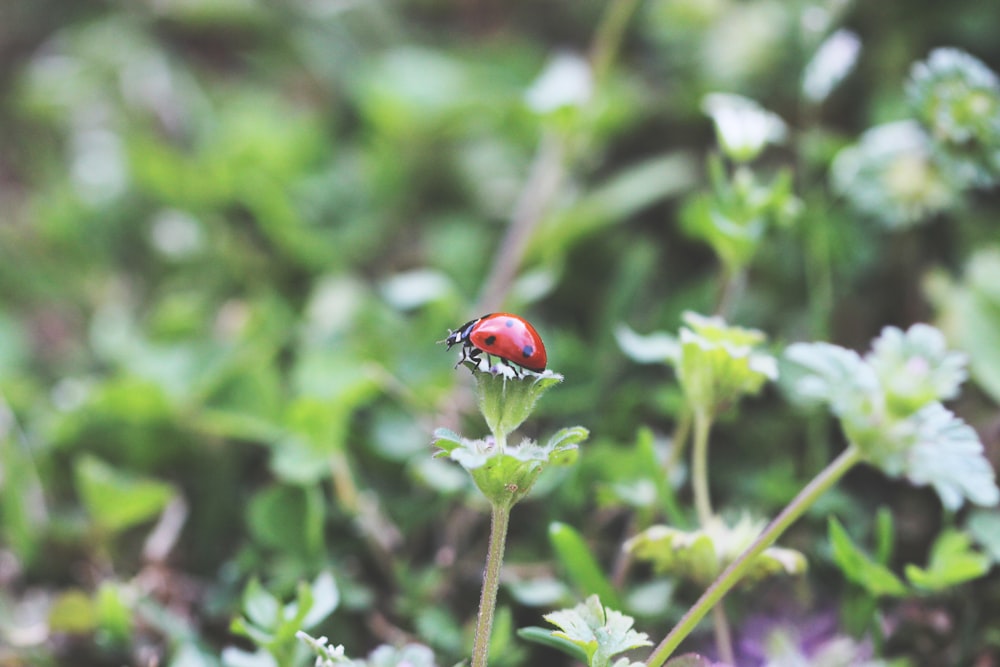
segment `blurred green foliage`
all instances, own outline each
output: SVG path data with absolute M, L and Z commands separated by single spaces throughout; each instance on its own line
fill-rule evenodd
M 662 637 L 696 593 L 624 561 L 620 545 L 667 514 L 676 522 L 692 513 L 683 469 L 667 484 L 660 474 L 683 401 L 676 380 L 663 365 L 637 365 L 617 345 L 623 331 L 677 331 L 682 311 L 724 312 L 728 321 L 765 331 L 778 347 L 795 340 L 828 340 L 864 350 L 883 326 L 935 320 L 968 359 L 977 388 L 951 407 L 980 430 L 994 466 L 1000 455 L 995 419 L 1000 392 L 1000 237 L 997 3 L 686 0 L 535 2 L 179 0 L 88 3 L 51 0 L 0 5 L 0 665 L 206 665 L 241 664 L 255 647 L 230 631 L 230 620 L 244 613 L 292 661 L 306 658 L 287 619 L 259 611 L 295 599 L 290 618 L 309 613 L 322 572 L 333 575 L 313 631 L 362 656 L 385 644 L 427 643 L 445 665 L 467 656 L 488 531 L 470 481 L 430 454 L 435 426 L 483 434 L 465 372 L 435 343 L 460 323 L 500 306 L 527 315 L 545 338 L 551 367 L 567 378 L 538 408 L 528 436 L 580 423 L 592 432 L 575 467 L 548 471 L 513 515 L 493 653 L 495 665 L 564 664 L 552 649 L 518 642 L 515 631 L 607 584 L 592 570 L 597 562 L 644 633 Z M 996 573 L 956 595 L 948 562 L 988 566 L 969 534 L 996 560 L 996 510 L 980 510 L 969 519 L 939 510 L 935 495 L 859 471 L 787 538 L 814 566 L 802 585 L 785 581 L 729 605 L 735 627 L 750 644 L 766 598 L 791 619 L 836 610 L 861 575 L 831 577 L 854 543 L 828 544 L 826 512 L 834 510 L 859 544 L 877 531 L 874 507 L 889 506 L 900 535 L 886 569 L 927 562 L 908 573 L 928 591 L 881 610 L 892 633 L 877 645 L 916 664 L 966 664 L 998 657 Z M 713 428 L 713 497 L 721 509 L 770 516 L 841 447 L 840 435 L 822 417 L 795 417 L 776 392 L 766 391 Z M 741 94 L 784 122 L 785 138 L 735 156 L 716 146 L 720 120 L 702 107 L 709 93 Z M 950 621 L 930 644 L 920 642 L 939 612 Z

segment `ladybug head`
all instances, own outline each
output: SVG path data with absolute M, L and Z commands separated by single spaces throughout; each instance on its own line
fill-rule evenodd
M 448 349 L 455 345 L 468 343 L 469 337 L 474 326 L 484 318 L 480 317 L 469 321 L 464 324 L 455 330 L 449 330 L 449 335 L 443 340 L 437 342 L 446 344 Z
M 462 339 L 463 329 L 453 331 L 449 330 L 449 335 L 444 339 L 437 342 L 440 343 L 446 344 L 448 349 L 455 345 L 460 344 L 464 341 Z

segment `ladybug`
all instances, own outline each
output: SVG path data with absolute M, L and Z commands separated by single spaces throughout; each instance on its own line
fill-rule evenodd
M 499 357 L 504 364 L 512 364 L 538 373 L 545 370 L 547 359 L 546 351 L 540 336 L 532 325 L 524 319 L 516 315 L 508 313 L 491 313 L 469 321 L 454 331 L 443 341 L 449 349 L 455 345 L 462 345 L 462 354 L 456 366 L 467 360 L 478 364 L 480 355 L 485 352 L 488 359 L 492 356 Z

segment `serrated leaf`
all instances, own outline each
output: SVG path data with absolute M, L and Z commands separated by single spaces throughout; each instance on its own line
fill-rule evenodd
M 907 415 L 936 400 L 946 400 L 957 396 L 960 386 L 967 378 L 965 354 L 948 350 L 944 335 L 938 330 L 926 324 L 915 324 L 905 332 L 895 327 L 885 327 L 878 338 L 873 341 L 872 350 L 864 359 L 871 365 L 887 395 L 888 402 L 896 414 Z
M 635 622 L 631 617 L 604 606 L 596 595 L 591 595 L 587 600 L 571 609 L 564 609 L 545 615 L 546 620 L 560 628 L 552 634 L 564 638 L 580 647 L 587 654 L 589 667 L 607 667 L 612 657 L 619 653 L 636 648 L 651 645 L 646 634 L 637 632 L 631 628 Z
M 913 443 L 907 451 L 902 473 L 913 483 L 919 485 L 930 485 L 934 487 L 946 508 L 956 511 L 965 499 L 982 506 L 992 506 L 1000 502 L 1000 490 L 997 486 L 993 469 L 983 453 L 983 449 L 975 430 L 938 403 L 932 403 L 919 411 L 914 417 Z
M 878 597 L 889 595 L 894 596 L 905 596 L 908 592 L 907 587 L 895 574 L 885 567 L 873 561 L 855 545 L 843 527 L 832 515 L 829 520 L 828 529 L 834 560 L 841 569 L 847 579 L 860 586 L 873 596 Z
M 781 374 L 782 382 L 785 386 L 787 395 L 794 401 L 804 404 L 827 403 L 835 415 L 839 417 L 862 411 L 875 400 L 880 391 L 878 379 L 872 369 L 856 352 L 834 345 L 821 343 L 795 343 L 786 348 Z
M 492 504 L 511 506 L 529 493 L 548 460 L 548 453 L 533 443 L 527 442 L 517 447 L 508 447 L 504 452 L 492 451 L 485 442 L 477 451 L 466 448 L 458 448 L 451 453 L 451 457 L 469 471 L 476 485 Z
M 946 530 L 939 535 L 932 547 L 930 561 L 926 569 L 911 564 L 906 567 L 906 575 L 913 585 L 928 591 L 940 591 L 983 576 L 990 569 L 990 558 L 972 548 L 971 539 L 967 534 L 956 530 Z

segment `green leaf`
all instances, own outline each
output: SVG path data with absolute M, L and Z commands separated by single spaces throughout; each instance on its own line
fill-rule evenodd
M 281 484 L 274 484 L 260 490 L 251 498 L 246 510 L 247 523 L 254 538 L 264 546 L 305 557 L 314 556 L 320 553 L 323 547 L 323 526 L 325 518 L 321 492 L 317 486 L 292 486 Z
M 477 394 L 479 408 L 491 432 L 498 438 L 505 438 L 529 417 L 537 402 L 545 392 L 563 381 L 563 376 L 548 370 L 541 374 L 525 372 L 522 377 L 509 377 L 510 367 L 499 364 L 491 370 L 484 371 L 477 368 L 473 372 L 477 385 Z
M 578 445 L 589 438 L 589 430 L 581 426 L 575 426 L 561 429 L 551 436 L 544 447 L 550 452 L 549 462 L 554 465 L 571 465 L 576 462 L 579 452 Z
M 1000 511 L 994 509 L 990 510 L 976 510 L 971 513 L 966 523 L 966 529 L 976 542 L 983 547 L 994 563 L 1000 563 Z
M 48 623 L 52 631 L 74 634 L 89 634 L 96 628 L 98 619 L 94 605 L 91 599 L 84 591 L 69 589 L 58 596 L 53 602 L 48 613 Z
M 4 403 L 0 402 L 0 474 L 0 538 L 24 564 L 30 564 L 46 532 L 49 517 L 42 485 L 31 449 L 21 436 L 21 432 L 14 426 L 13 417 Z M 0 339 L 2 334 L 3 317 L 0 313 Z M 0 340 L 0 348 L 5 341 Z
M 960 507 L 964 498 L 978 505 L 991 506 L 1000 502 L 1000 489 L 996 486 L 995 474 L 990 463 L 983 454 L 983 447 L 975 430 L 938 403 L 933 403 L 920 410 L 913 418 L 913 441 L 905 458 L 903 473 L 913 483 L 919 485 L 933 485 L 946 509 L 955 510 Z
M 966 264 L 964 280 L 960 283 L 954 282 L 942 272 L 933 274 L 928 282 L 928 294 L 935 307 L 939 320 L 947 325 L 946 331 L 951 341 L 958 347 L 968 353 L 970 371 L 975 382 L 990 395 L 993 400 L 1000 402 L 1000 292 L 997 288 L 1000 283 L 1000 250 L 996 247 L 987 247 L 974 253 Z
M 551 522 L 548 531 L 550 542 L 569 579 L 585 596 L 596 595 L 612 607 L 620 607 L 621 603 L 617 592 L 605 575 L 581 535 L 569 525 L 559 522 Z
M 876 374 L 887 396 L 887 403 L 894 414 L 905 416 L 934 401 L 951 399 L 958 395 L 960 385 L 967 379 L 965 354 L 948 350 L 944 335 L 938 330 L 926 324 L 915 324 L 905 332 L 895 327 L 885 327 L 877 339 L 873 341 L 872 350 L 865 358 Z
M 583 648 L 576 643 L 562 636 L 558 636 L 548 629 L 535 626 L 529 626 L 517 630 L 518 636 L 528 641 L 550 647 L 560 651 L 578 662 L 587 662 L 588 657 Z
M 671 574 L 707 586 L 757 538 L 764 526 L 745 515 L 732 525 L 728 525 L 720 517 L 716 517 L 700 529 L 687 531 L 664 525 L 654 525 L 627 541 L 624 548 L 632 552 L 638 559 L 651 561 L 656 572 Z M 751 583 L 779 574 L 798 574 L 806 570 L 807 564 L 805 557 L 795 550 L 771 546 L 758 556 L 744 575 L 743 583 Z
M 309 629 L 317 625 L 329 616 L 339 606 L 340 598 L 339 590 L 332 574 L 327 571 L 319 574 L 310 587 L 312 603 L 301 623 L 301 628 Z
M 878 378 L 871 367 L 856 352 L 834 345 L 820 342 L 791 344 L 785 351 L 781 373 L 782 382 L 790 399 L 801 404 L 827 404 L 835 415 L 846 421 L 861 421 L 881 399 Z
M 729 275 L 734 276 L 744 272 L 763 243 L 770 228 L 791 223 L 799 214 L 801 204 L 793 192 L 793 182 L 791 170 L 781 169 L 769 183 L 759 183 L 756 172 L 746 167 L 738 167 L 730 173 L 720 156 L 714 155 L 709 158 L 708 166 L 712 192 L 703 192 L 688 199 L 680 213 L 682 228 L 685 233 L 708 243 L 719 257 Z
M 90 455 L 85 455 L 76 460 L 74 469 L 76 484 L 84 504 L 94 521 L 101 529 L 114 533 L 151 519 L 160 513 L 174 496 L 175 491 L 169 484 L 120 471 Z
M 586 655 L 589 667 L 607 667 L 614 655 L 632 649 L 652 644 L 645 633 L 639 633 L 632 629 L 634 622 L 632 618 L 612 609 L 605 607 L 596 595 L 591 595 L 587 600 L 571 609 L 560 610 L 545 615 L 545 619 L 561 629 L 551 633 L 556 636 L 564 638 L 580 647 Z
M 991 565 L 989 557 L 973 549 L 970 536 L 957 530 L 946 530 L 939 535 L 931 550 L 930 561 L 926 569 L 911 564 L 906 566 L 906 576 L 913 585 L 924 590 L 934 592 L 941 591 L 980 577 L 987 573 Z
M 280 601 L 264 588 L 255 576 L 248 583 L 243 593 L 242 608 L 249 621 L 260 628 L 271 631 L 275 629 L 279 620 Z
M 550 257 L 554 248 L 566 248 L 606 227 L 627 221 L 638 212 L 659 202 L 687 191 L 697 182 L 697 167 L 691 155 L 680 150 L 660 155 L 620 169 L 604 182 L 587 189 L 586 193 L 564 208 L 546 216 L 532 236 L 526 255 L 529 260 Z
M 893 517 L 890 509 L 883 506 L 877 511 L 875 525 L 876 553 L 876 561 L 883 566 L 887 566 L 891 560 L 894 547 L 894 526 Z
M 249 622 L 243 617 L 235 617 L 230 624 L 230 631 L 235 634 L 249 638 L 257 645 L 262 647 L 269 646 L 274 642 L 275 638 L 274 633 L 260 629 L 255 625 Z
M 493 504 L 513 505 L 530 492 L 542 471 L 548 465 L 566 465 L 575 461 L 577 444 L 588 436 L 589 432 L 581 427 L 572 427 L 558 431 L 544 448 L 527 439 L 517 446 L 498 447 L 492 438 L 481 440 L 460 439 L 460 444 L 449 451 L 449 457 L 464 467 L 471 475 L 476 485 Z
M 887 596 L 904 596 L 909 592 L 903 582 L 887 568 L 873 561 L 852 542 L 846 531 L 836 518 L 831 516 L 829 520 L 828 529 L 834 559 L 848 580 L 860 586 L 870 594 L 876 597 Z
M 434 431 L 434 435 L 432 444 L 442 450 L 434 454 L 436 457 L 447 456 L 454 450 L 459 447 L 463 446 L 463 440 L 461 436 L 450 429 L 444 428 L 439 428 Z
M 133 611 L 130 606 L 130 591 L 124 585 L 111 581 L 106 581 L 101 583 L 94 597 L 94 607 L 99 628 L 115 641 L 122 644 L 129 642 L 132 636 L 132 627 Z
M 531 490 L 549 459 L 549 453 L 534 443 L 526 441 L 519 446 L 506 448 L 502 453 L 489 441 L 471 441 L 467 447 L 455 449 L 450 456 L 469 471 L 476 485 L 492 504 L 512 506 L 527 494 Z
M 685 326 L 680 329 L 681 353 L 677 369 L 679 381 L 692 408 L 714 414 L 730 405 L 742 396 L 757 394 L 766 381 L 777 378 L 776 360 L 768 354 L 755 350 L 765 339 L 764 333 L 756 330 L 727 325 L 721 318 L 703 316 L 687 311 L 684 315 Z
M 863 361 L 855 352 L 824 343 L 791 345 L 785 353 L 786 364 L 782 374 L 789 394 L 796 400 L 828 403 L 833 413 L 840 418 L 845 434 L 862 452 L 865 458 L 891 476 L 904 476 L 916 485 L 933 485 L 947 509 L 956 510 L 965 499 L 986 506 L 1000 503 L 1000 494 L 992 468 L 982 453 L 982 448 L 975 431 L 933 399 L 937 396 L 953 396 L 964 374 L 964 357 L 946 352 L 940 333 L 925 325 L 915 325 L 905 332 L 888 327 L 874 343 L 874 351 Z
M 615 328 L 614 335 L 620 349 L 631 359 L 639 363 L 668 363 L 675 364 L 680 356 L 680 346 L 677 337 L 665 332 L 655 332 L 645 335 L 639 334 L 624 324 L 620 324 Z

